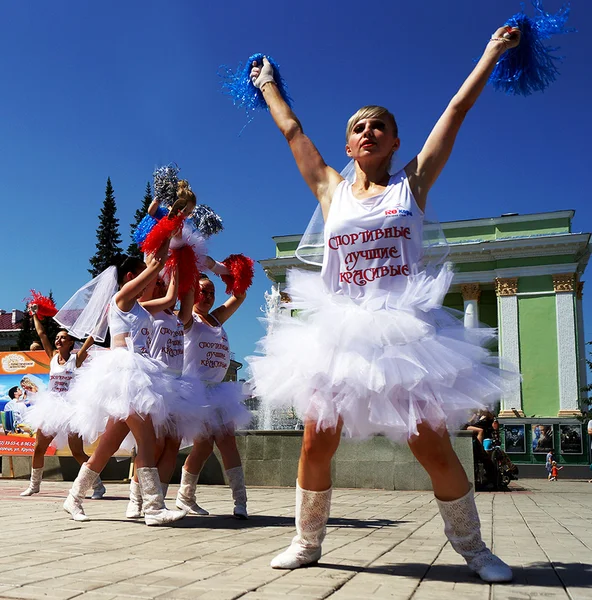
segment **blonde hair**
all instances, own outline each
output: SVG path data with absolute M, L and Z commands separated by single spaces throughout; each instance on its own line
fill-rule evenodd
M 177 188 L 177 199 L 182 199 L 192 203 L 197 204 L 196 196 L 191 189 L 188 180 L 179 180 Z
M 353 115 L 349 118 L 346 128 L 346 142 L 348 141 L 355 125 L 361 120 L 371 118 L 379 118 L 384 117 L 386 122 L 392 126 L 395 137 L 398 137 L 398 127 L 393 114 L 389 110 L 384 107 L 376 105 L 368 105 L 361 108 Z

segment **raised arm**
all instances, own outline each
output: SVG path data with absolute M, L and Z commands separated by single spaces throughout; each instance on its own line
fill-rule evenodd
M 146 256 L 146 269 L 133 279 L 124 284 L 115 296 L 116 303 L 119 309 L 125 312 L 129 311 L 133 307 L 136 300 L 150 283 L 157 278 L 159 272 L 163 267 L 167 257 L 170 240 L 167 240 L 155 254 Z
M 55 355 L 55 350 L 48 337 L 41 321 L 37 315 L 37 305 L 34 304 L 30 306 L 33 316 L 34 325 L 43 347 L 47 355 L 51 359 Z
M 518 45 L 520 41 L 520 31 L 515 28 L 508 32 L 508 28 L 502 27 L 495 32 L 488 44 L 483 55 L 469 76 L 452 99 L 444 112 L 437 122 L 420 152 L 405 168 L 413 194 L 421 209 L 425 208 L 428 192 L 440 174 L 450 156 L 459 130 L 467 114 L 478 98 L 486 84 L 497 62 L 505 51 Z
M 193 323 L 192 312 L 195 296 L 195 289 L 190 289 L 180 300 L 180 308 L 177 315 L 179 320 L 183 323 L 185 330 L 190 329 Z
M 214 310 L 211 313 L 217 320 L 220 324 L 222 324 L 227 321 L 236 311 L 239 308 L 246 298 L 246 294 L 241 295 L 237 296 L 233 294 L 226 302 Z
M 156 298 L 151 300 L 143 301 L 140 303 L 150 314 L 154 315 L 166 309 L 173 308 L 176 302 L 178 290 L 178 269 L 176 266 L 172 271 L 171 276 L 166 295 L 160 298 Z
M 147 211 L 150 216 L 154 217 L 160 205 L 159 201 L 157 199 L 153 199 Z
M 304 134 L 302 126 L 295 114 L 282 97 L 273 78 L 273 68 L 267 59 L 263 58 L 263 66 L 254 65 L 250 75 L 254 85 L 260 89 L 269 108 L 274 121 L 283 135 L 287 140 L 301 174 L 317 199 L 320 203 L 325 217 L 328 212 L 332 197 L 336 187 L 343 179 L 339 173 L 327 165 L 318 150 L 309 138 Z
M 77 368 L 81 367 L 84 362 L 88 356 L 88 351 L 94 343 L 94 338 L 90 335 L 84 342 L 81 348 L 76 354 L 76 366 Z

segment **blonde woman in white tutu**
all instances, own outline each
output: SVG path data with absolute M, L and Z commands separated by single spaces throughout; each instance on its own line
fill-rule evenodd
M 289 548 L 271 561 L 274 568 L 293 569 L 319 560 L 331 503 L 331 460 L 344 433 L 357 439 L 380 433 L 398 441 L 407 441 L 416 458 L 428 472 L 449 540 L 474 572 L 487 582 L 511 580 L 512 570 L 485 547 L 471 487 L 447 432 L 462 422 L 470 412 L 493 403 L 501 394 L 507 374 L 494 365 L 493 359 L 482 345 L 494 332 L 468 329 L 441 306 L 453 274 L 445 268 L 433 277 L 421 269 L 423 221 L 428 192 L 445 166 L 464 118 L 479 96 L 502 53 L 519 43 L 519 30 L 498 29 L 478 63 L 443 113 L 418 155 L 394 175 L 389 172 L 391 160 L 400 145 L 395 117 L 383 107 L 366 106 L 351 116 L 346 129 L 346 154 L 354 161 L 355 177 L 351 183 L 326 164 L 279 92 L 268 60 L 252 67 L 252 83 L 261 90 L 275 122 L 287 140 L 301 174 L 320 203 L 324 219 L 324 256 L 321 275 L 297 270 L 289 274 L 287 291 L 300 318 L 281 317 L 260 344 L 264 356 L 250 358 L 256 395 L 273 407 L 293 406 L 305 423 L 296 494 L 296 534 Z
M 53 347 L 46 333 L 43 324 L 37 314 L 37 305 L 33 304 L 29 307 L 32 314 L 35 328 L 50 362 L 49 385 L 48 390 L 35 393 L 35 401 L 27 415 L 27 421 L 36 432 L 36 440 L 32 463 L 32 470 L 28 488 L 20 496 L 30 496 L 39 492 L 43 473 L 45 453 L 51 444 L 59 449 L 67 445 L 76 461 L 82 466 L 89 458 L 84 451 L 82 438 L 70 430 L 70 422 L 72 417 L 73 403 L 68 393 L 71 383 L 75 376 L 77 369 L 81 367 L 88 355 L 88 349 L 94 342 L 93 337 L 88 338 L 78 352 L 73 352 L 74 340 L 66 330 L 58 330 Z M 106 491 L 101 479 L 97 478 L 93 485 L 93 499 L 100 499 Z
M 137 301 L 155 281 L 166 260 L 169 245 L 167 241 L 154 255 L 149 255 L 145 260 L 127 257 L 117 268 L 111 267 L 98 278 L 104 277 L 91 296 L 92 311 L 100 320 L 107 307 L 108 323 L 111 336 L 111 351 L 95 353 L 91 363 L 81 371 L 72 389 L 73 396 L 78 399 L 72 426 L 86 440 L 94 440 L 101 436 L 98 446 L 86 464 L 82 466 L 64 504 L 64 509 L 77 521 L 88 521 L 82 505 L 85 495 L 129 430 L 135 439 L 137 449 L 136 464 L 146 525 L 160 525 L 175 521 L 185 516 L 185 512 L 166 510 L 156 462 L 157 431 L 161 431 L 166 426 L 168 413 L 166 397 L 175 393 L 176 387 L 171 376 L 166 374 L 163 364 L 150 358 L 150 347 L 153 334 L 153 320 L 148 312 Z M 110 287 L 115 292 L 109 301 Z

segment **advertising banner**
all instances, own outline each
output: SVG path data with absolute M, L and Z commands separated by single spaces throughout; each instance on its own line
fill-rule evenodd
M 13 351 L 0 353 L 0 455 L 17 456 L 25 456 L 33 454 L 35 442 L 35 433 L 27 423 L 27 411 L 34 402 L 35 394 L 47 387 L 49 379 L 49 359 L 45 351 Z M 52 455 L 56 453 L 56 448 L 50 447 L 45 455 Z

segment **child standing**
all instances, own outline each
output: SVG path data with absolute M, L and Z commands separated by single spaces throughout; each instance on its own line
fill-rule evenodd
M 550 477 L 549 481 L 557 481 L 558 477 L 558 471 L 562 469 L 564 467 L 558 467 L 556 461 L 553 461 L 552 464 Z

